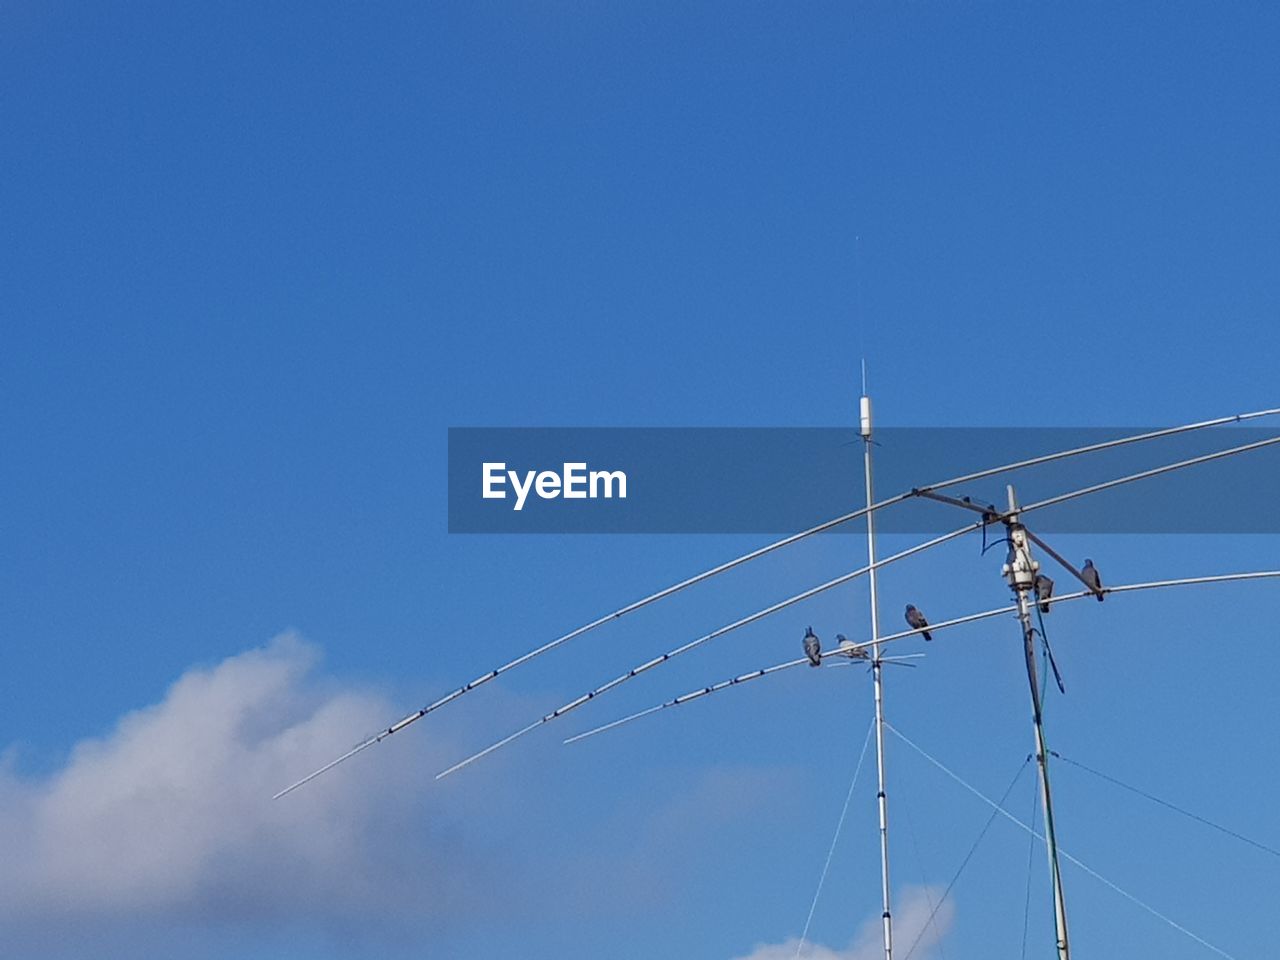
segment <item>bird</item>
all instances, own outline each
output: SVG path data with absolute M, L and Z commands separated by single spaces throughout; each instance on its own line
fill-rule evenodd
M 820 653 L 821 647 L 819 639 L 810 626 L 806 628 L 806 632 L 803 639 L 804 651 L 812 667 L 817 667 L 821 665 L 821 660 Z
M 842 634 L 836 634 L 836 640 L 839 648 L 843 649 L 848 648 L 845 654 L 851 658 L 862 659 L 868 659 L 869 655 L 865 649 L 857 647 Z
M 905 610 L 905 618 L 907 623 L 914 629 L 919 630 L 928 626 L 928 622 L 922 613 L 913 604 L 907 604 Z M 922 630 L 922 636 L 927 642 L 932 640 L 931 634 L 926 630 Z
M 1096 599 L 1101 602 L 1105 599 L 1101 592 L 1102 584 L 1100 576 L 1091 559 L 1086 559 L 1085 564 L 1081 571 L 1081 578 L 1088 587 L 1095 592 Z
M 1042 574 L 1037 574 L 1034 583 L 1035 591 L 1038 598 L 1041 612 L 1047 614 L 1050 610 L 1050 606 L 1047 601 L 1051 598 L 1054 586 L 1054 581 L 1046 575 Z

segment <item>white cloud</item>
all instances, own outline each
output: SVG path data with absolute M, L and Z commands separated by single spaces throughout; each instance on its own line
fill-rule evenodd
M 305 941 L 380 955 L 465 940 L 494 925 L 493 906 L 502 903 L 506 933 L 527 925 L 570 924 L 584 910 L 634 922 L 637 902 L 667 908 L 684 900 L 670 864 L 718 840 L 712 831 L 773 803 L 789 778 L 767 769 L 714 767 L 658 792 L 627 794 L 602 809 L 577 809 L 584 785 L 600 776 L 599 770 L 545 738 L 437 783 L 434 774 L 542 705 L 493 689 L 474 704 L 477 712 L 444 711 L 276 802 L 273 793 L 402 714 L 405 708 L 371 691 L 317 676 L 317 651 L 289 634 L 259 648 L 184 673 L 156 704 L 129 713 L 103 736 L 79 742 L 53 773 L 27 776 L 0 758 L 0 956 L 7 960 L 93 956 L 99 960 L 242 955 L 241 944 Z M 815 959 L 863 960 L 862 953 L 814 951 Z M 909 927 L 912 907 L 907 896 L 899 928 Z M 766 946 L 753 960 L 776 956 Z
M 368 755 L 279 801 L 269 799 L 279 788 L 402 712 L 372 693 L 326 686 L 312 678 L 315 650 L 289 634 L 266 646 L 184 674 L 158 704 L 127 714 L 109 735 L 77 744 L 63 767 L 49 776 L 33 778 L 0 768 L 0 923 L 45 929 L 118 921 L 231 923 L 306 918 L 343 923 L 379 904 L 380 915 L 444 916 L 467 895 L 469 881 L 479 881 L 456 833 L 440 836 L 438 823 L 457 823 L 460 791 L 425 790 L 433 772 L 461 748 L 440 743 L 439 725 L 422 729 L 413 745 L 379 744 L 380 763 L 368 763 Z M 438 878 L 447 863 L 449 883 Z
M 955 910 L 949 900 L 940 907 L 930 923 L 929 917 L 933 907 L 938 904 L 942 891 L 932 887 L 908 887 L 899 893 L 893 915 L 894 955 L 905 960 L 910 952 L 911 960 L 927 960 L 953 923 Z M 883 955 L 882 924 L 878 915 L 866 921 L 850 944 L 842 949 L 806 942 L 799 956 L 804 960 L 879 960 Z M 796 960 L 799 938 L 792 938 L 781 943 L 759 945 L 749 954 L 735 960 Z

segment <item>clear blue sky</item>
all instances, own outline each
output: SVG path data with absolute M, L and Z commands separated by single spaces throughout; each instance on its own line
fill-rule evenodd
M 569 749 L 550 730 L 446 785 L 427 782 L 442 764 L 649 655 L 858 564 L 862 541 L 830 536 L 583 640 L 351 762 L 291 808 L 260 809 L 260 794 L 433 696 L 570 627 L 762 542 L 752 537 L 471 537 L 446 535 L 446 428 L 465 425 L 825 425 L 851 423 L 865 355 L 881 422 L 899 425 L 1162 425 L 1274 405 L 1280 306 L 1280 15 L 1263 4 L 695 4 L 111 5 L 19 2 L 0 14 L 0 726 L 0 839 L 35 838 L 22 868 L 0 866 L 6 956 L 85 955 L 156 956 L 377 958 L 393 948 L 438 957 L 738 957 L 798 935 L 871 708 L 856 671 L 795 672 Z M 1052 746 L 1278 845 L 1273 738 L 1275 588 L 1253 584 L 1079 606 L 1054 615 L 1053 634 L 1072 692 L 1049 705 Z M 1063 844 L 1111 878 L 1240 958 L 1272 950 L 1277 862 L 1060 768 Z M 1016 633 L 1003 625 L 955 631 L 889 691 L 892 719 L 987 791 L 1000 791 L 1031 744 Z M 866 616 L 860 584 L 710 646 L 593 708 L 594 721 L 796 653 L 805 623 L 855 635 Z M 895 887 L 945 882 L 985 819 L 984 809 L 893 743 Z M 955 920 L 936 956 L 960 960 L 1019 955 L 1027 839 L 999 823 L 955 891 Z M 1275 537 L 1096 537 L 1065 540 L 1117 582 L 1275 566 Z M 998 564 L 967 541 L 884 575 L 885 617 L 912 599 L 936 619 L 1001 603 Z M 1081 955 L 1210 956 L 1081 873 L 1067 871 L 1074 935 Z M 879 909 L 870 792 L 861 789 L 812 934 L 841 950 Z M 1032 957 L 1051 949 L 1042 861 L 1033 870 Z M 277 725 L 310 729 L 316 742 L 257 743 Z M 302 645 L 248 655 L 290 629 Z M 1031 812 L 1029 772 L 1010 801 Z M 310 711 L 338 703 L 327 727 Z M 385 910 L 345 908 L 388 896 Z

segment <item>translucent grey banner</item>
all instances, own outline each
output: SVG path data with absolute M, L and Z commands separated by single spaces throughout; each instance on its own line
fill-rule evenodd
M 791 533 L 864 506 L 863 441 L 852 428 L 450 428 L 448 442 L 448 530 L 453 533 Z M 1068 533 L 1280 533 L 1280 505 L 1275 494 L 1280 470 L 1280 443 L 1036 510 L 1033 530 Z M 877 500 L 992 467 L 1158 428 L 887 428 L 876 431 L 874 453 Z M 1013 483 L 1023 505 L 1163 465 L 1278 436 L 1275 430 L 1223 426 L 1087 454 L 947 488 L 946 494 L 1004 507 L 1006 483 Z M 942 533 L 976 516 L 954 506 L 914 498 L 877 512 L 878 529 L 890 533 Z M 862 532 L 863 526 L 851 522 L 835 531 Z

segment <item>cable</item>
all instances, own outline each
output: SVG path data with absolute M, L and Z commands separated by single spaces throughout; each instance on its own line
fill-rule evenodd
M 1280 858 L 1280 850 L 1249 837 L 1154 795 L 1148 792 L 1058 753 L 1050 751 L 1053 756 L 1072 766 L 1076 767 L 1126 790 L 1256 848 L 1275 857 Z
M 942 904 L 941 900 L 935 903 L 931 891 L 931 883 L 928 872 L 925 868 L 909 805 L 906 801 L 906 795 L 902 792 L 900 802 L 911 840 L 917 868 L 922 881 L 921 889 L 930 912 L 921 927 L 911 948 L 912 951 L 928 929 L 933 926 L 937 945 L 945 960 L 946 951 L 933 920 Z
M 1037 791 L 1033 789 L 1032 811 L 1030 821 L 1032 830 L 1028 840 L 1027 878 L 1024 906 L 1024 922 L 1022 935 L 1021 958 L 1025 960 L 1029 928 L 1029 914 L 1031 897 L 1032 877 L 1032 871 L 1036 841 L 1035 826 L 1039 807 Z
M 933 922 L 934 917 L 946 900 L 995 820 L 999 815 L 997 811 L 993 810 L 976 839 L 965 856 L 946 887 L 942 896 L 905 955 L 904 960 L 910 959 L 929 925 Z M 1000 799 L 1000 805 L 1008 798 L 1032 758 L 1028 755 L 1021 764 Z
M 795 958 L 799 958 L 808 934 L 818 901 L 824 885 L 843 826 L 845 822 L 851 801 L 863 764 L 874 727 L 874 718 L 868 725 L 867 732 L 844 803 L 809 910 L 797 948 Z
M 1227 960 L 1237 960 L 1232 955 L 1211 943 L 1122 888 L 1060 847 L 1058 851 L 1063 858 L 1071 862 L 1094 878 L 1166 924 Z M 1001 815 L 1037 839 L 1044 840 L 1043 836 L 966 781 L 886 721 L 884 725 L 900 739 L 960 785 L 990 806 Z

